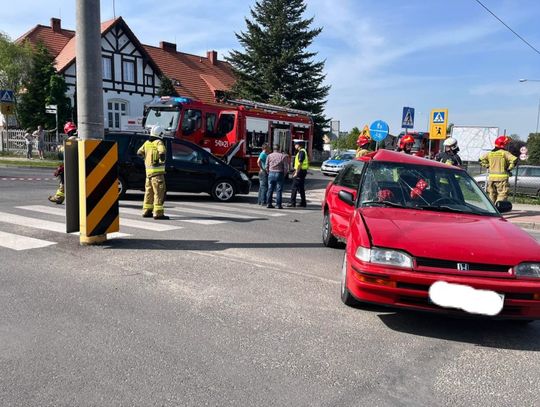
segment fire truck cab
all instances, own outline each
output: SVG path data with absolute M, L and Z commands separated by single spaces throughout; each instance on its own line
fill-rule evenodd
M 149 130 L 153 125 L 160 125 L 168 135 L 187 140 L 199 145 L 228 163 L 249 175 L 258 174 L 257 159 L 265 142 L 271 146 L 277 144 L 283 152 L 291 156 L 294 152 L 293 140 L 304 140 L 310 156 L 313 137 L 313 122 L 308 112 L 244 100 L 224 99 L 222 103 L 210 104 L 183 97 L 162 97 L 145 106 L 144 127 Z

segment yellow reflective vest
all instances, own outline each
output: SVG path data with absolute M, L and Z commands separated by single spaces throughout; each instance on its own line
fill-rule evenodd
M 489 168 L 489 175 L 488 179 L 491 181 L 503 181 L 508 179 L 509 177 L 508 171 L 514 168 L 517 158 L 508 151 L 501 149 L 496 149 L 485 154 L 480 157 L 480 164 L 485 167 Z
M 307 151 L 303 148 L 299 150 L 295 157 L 294 167 L 297 171 L 298 169 L 307 170 L 309 167 L 309 161 Z M 300 164 L 299 158 L 299 154 L 302 150 L 304 153 L 304 159 Z
M 355 156 L 358 158 L 370 153 L 371 151 L 367 149 L 357 149 Z
M 166 155 L 166 149 L 164 144 L 162 140 L 158 139 L 153 141 L 148 140 L 141 146 L 137 152 L 138 155 L 142 155 L 144 158 L 146 173 L 148 177 L 165 173 L 165 162 L 160 159 L 160 155 Z

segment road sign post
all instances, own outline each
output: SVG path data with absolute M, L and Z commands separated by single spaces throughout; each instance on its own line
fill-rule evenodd
M 435 109 L 431 111 L 430 120 L 430 124 L 429 139 L 432 140 L 434 139 L 443 140 L 445 139 L 447 134 L 448 114 L 448 109 Z
M 46 105 L 45 108 L 45 112 L 48 114 L 55 114 L 56 132 L 56 143 L 58 146 L 59 140 L 58 121 L 58 112 L 57 105 Z
M 378 149 L 380 141 L 384 140 L 387 136 L 389 132 L 389 127 L 387 123 L 381 120 L 376 120 L 378 121 L 373 122 L 369 128 L 369 131 L 372 139 L 376 141 L 377 143 L 376 149 Z

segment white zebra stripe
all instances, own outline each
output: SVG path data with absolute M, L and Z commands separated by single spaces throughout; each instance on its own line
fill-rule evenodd
M 18 251 L 26 250 L 46 247 L 57 243 L 44 240 L 28 237 L 23 236 L 0 231 L 0 247 L 2 247 Z

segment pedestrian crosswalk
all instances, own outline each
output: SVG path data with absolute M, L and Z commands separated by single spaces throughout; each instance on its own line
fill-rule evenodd
M 108 239 L 125 238 L 138 235 L 142 232 L 159 232 L 162 238 L 162 232 L 178 230 L 187 227 L 210 227 L 231 222 L 242 222 L 263 220 L 285 217 L 309 212 L 309 210 L 299 209 L 287 211 L 272 210 L 246 203 L 191 202 L 166 202 L 165 208 L 166 214 L 171 217 L 169 221 L 157 222 L 152 219 L 141 219 L 141 205 L 129 202 L 120 204 L 120 227 L 122 232 L 108 234 Z M 65 236 L 65 206 L 35 205 L 20 205 L 0 211 L 0 250 L 3 248 L 18 251 L 42 248 L 57 244 L 61 233 Z M 36 230 L 51 232 L 47 236 L 46 240 L 42 238 L 42 234 L 36 238 Z

